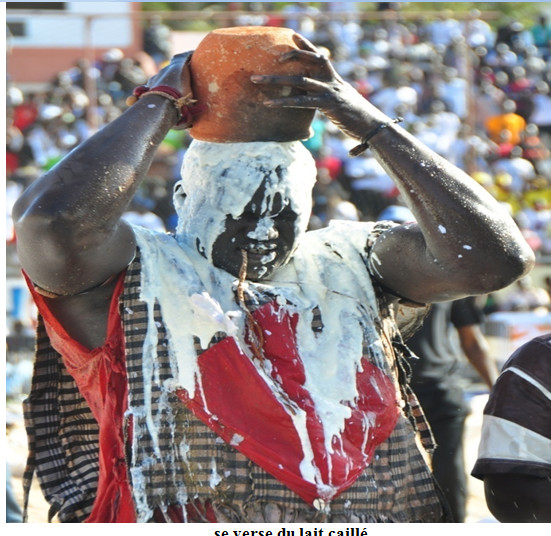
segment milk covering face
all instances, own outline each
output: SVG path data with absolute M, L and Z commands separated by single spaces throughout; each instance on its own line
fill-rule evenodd
M 286 142 L 211 143 L 194 140 L 186 153 L 182 169 L 182 180 L 177 183 L 173 201 L 180 221 L 176 232 L 178 241 L 197 251 L 210 262 L 237 277 L 242 263 L 242 251 L 247 252 L 248 262 L 247 278 L 257 280 L 268 276 L 289 259 L 308 224 L 312 203 L 311 191 L 316 177 L 315 161 L 301 142 Z
M 382 320 L 368 267 L 369 256 L 367 247 L 374 234 L 372 224 L 356 222 L 334 222 L 325 229 L 305 233 L 311 210 L 311 191 L 316 175 L 315 162 L 301 143 L 211 143 L 194 141 L 184 159 L 183 176 L 175 191 L 175 204 L 180 220 L 176 238 L 135 226 L 141 261 L 140 300 L 146 304 L 147 330 L 144 336 L 140 377 L 145 394 L 130 411 L 134 422 L 133 486 L 141 482 L 144 497 L 148 483 L 144 474 L 152 456 L 142 461 L 139 430 L 154 443 L 155 456 L 161 461 L 161 417 L 176 415 L 170 393 L 184 391 L 187 398 L 202 408 L 201 420 L 222 436 L 223 429 L 229 432 L 224 440 L 290 487 L 293 483 L 322 508 L 359 474 L 374 452 L 375 446 L 390 433 L 398 414 L 396 392 L 387 361 L 387 344 L 393 337 L 393 321 Z M 257 270 L 240 282 L 236 273 L 242 248 Z M 246 398 L 254 383 L 254 401 L 243 400 L 240 407 L 255 406 L 255 410 L 234 411 L 232 393 Z M 211 487 L 216 488 L 227 470 L 213 456 Z M 263 414 L 274 417 L 281 432 L 273 436 L 273 427 L 259 434 L 259 422 L 265 425 Z M 195 492 L 184 480 L 178 480 L 184 505 Z M 163 355 L 169 362 L 171 377 L 167 381 L 156 366 Z M 184 441 L 177 445 L 185 461 L 196 446 Z M 284 436 L 289 449 L 282 461 L 273 461 Z M 153 394 L 159 392 L 160 412 L 154 413 Z M 252 340 L 253 327 L 259 327 L 263 337 Z M 285 266 L 275 265 L 282 250 Z M 168 432 L 176 437 L 176 430 L 171 423 Z M 130 321 L 135 311 L 124 309 Z M 226 371 L 237 371 L 232 380 Z
M 146 496 L 148 481 L 145 474 L 153 456 L 140 447 L 140 436 L 152 441 L 155 457 L 162 461 L 160 434 L 178 435 L 172 393 L 185 393 L 201 419 L 224 440 L 321 510 L 361 473 L 377 446 L 391 432 L 398 415 L 396 392 L 386 359 L 386 346 L 392 338 L 392 327 L 381 320 L 377 299 L 367 268 L 367 248 L 373 225 L 356 222 L 336 222 L 324 229 L 306 233 L 316 172 L 314 161 L 301 142 L 220 144 L 194 141 L 185 158 L 182 178 L 174 197 L 180 220 L 176 238 L 135 226 L 135 232 L 141 256 L 140 300 L 146 304 L 147 330 L 144 337 L 140 378 L 145 393 L 129 411 L 133 419 L 133 493 Z M 206 454 L 187 438 L 175 445 L 184 465 Z M 236 268 L 243 248 L 256 269 L 251 275 L 261 280 L 237 281 Z M 209 483 L 214 490 L 231 473 L 212 456 Z M 180 504 L 185 504 L 197 491 L 179 478 Z M 156 364 L 167 358 L 171 374 L 168 381 Z M 153 401 L 157 392 L 160 411 L 156 412 Z M 284 266 L 275 264 L 281 250 Z M 173 418 L 165 428 L 161 427 L 166 416 Z M 135 312 L 124 308 L 129 321 Z

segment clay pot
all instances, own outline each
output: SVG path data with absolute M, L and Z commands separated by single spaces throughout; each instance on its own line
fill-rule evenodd
M 268 88 L 255 85 L 249 80 L 253 74 L 309 75 L 306 66 L 294 61 L 279 64 L 278 59 L 282 53 L 298 48 L 293 39 L 294 31 L 286 28 L 266 27 L 234 27 L 214 30 L 202 40 L 192 55 L 191 68 L 194 98 L 206 108 L 195 121 L 189 132 L 193 138 L 205 141 L 218 142 L 287 141 L 307 139 L 310 135 L 309 129 L 315 110 L 291 108 L 270 109 L 262 104 L 266 99 L 290 95 L 291 88 Z

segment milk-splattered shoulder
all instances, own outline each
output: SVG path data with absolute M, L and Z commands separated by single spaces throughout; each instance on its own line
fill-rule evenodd
M 337 220 L 332 220 L 328 226 L 322 229 L 306 233 L 301 239 L 294 258 L 293 263 L 298 270 L 303 272 L 307 270 L 310 274 L 305 273 L 306 280 L 313 281 L 313 274 L 331 288 L 344 292 L 348 291 L 353 294 L 372 288 L 373 283 L 370 273 L 370 248 L 380 233 L 376 228 L 376 224 L 372 222 L 356 222 Z
M 343 292 L 369 303 L 374 299 L 381 312 L 390 309 L 403 336 L 407 338 L 417 330 L 428 311 L 429 306 L 409 302 L 392 293 L 392 289 L 386 289 L 377 282 L 376 273 L 379 263 L 372 253 L 372 247 L 378 239 L 384 239 L 384 232 L 398 224 L 389 221 L 375 222 L 357 222 L 338 220 L 333 220 L 328 227 L 307 233 L 302 238 L 293 262 L 295 269 L 310 270 L 310 276 L 304 275 L 310 282 L 315 272 L 316 278 L 334 291 Z

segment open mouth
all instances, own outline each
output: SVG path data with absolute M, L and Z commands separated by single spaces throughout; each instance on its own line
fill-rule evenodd
M 276 260 L 277 254 L 277 245 L 273 242 L 264 242 L 260 243 L 256 242 L 254 243 L 250 243 L 240 248 L 241 254 L 245 259 L 251 271 L 258 274 L 263 273 L 268 269 L 268 265 L 272 264 Z
M 245 250 L 248 256 L 263 256 L 267 255 L 271 256 L 274 255 L 278 245 L 274 242 L 255 242 L 247 244 L 241 249 Z

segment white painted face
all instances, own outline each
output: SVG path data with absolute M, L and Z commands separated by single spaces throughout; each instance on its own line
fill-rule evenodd
M 301 142 L 285 142 L 213 143 L 194 140 L 186 153 L 182 169 L 182 180 L 177 183 L 174 196 L 174 203 L 179 219 L 176 235 L 178 240 L 195 249 L 210 262 L 236 276 L 241 262 L 241 249 L 247 250 L 258 265 L 249 275 L 251 279 L 259 279 L 268 275 L 287 261 L 296 247 L 299 237 L 305 232 L 311 212 L 312 202 L 311 192 L 316 178 L 316 166 L 311 155 Z M 288 228 L 291 213 L 293 235 L 278 224 L 286 218 Z M 223 255 L 212 253 L 215 242 L 217 251 L 223 245 Z

